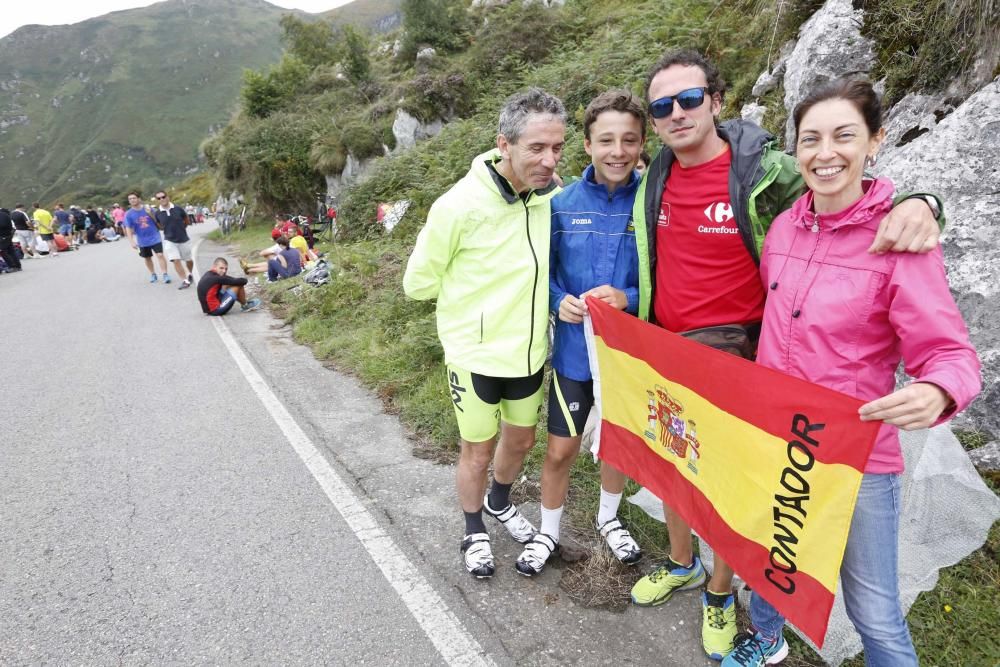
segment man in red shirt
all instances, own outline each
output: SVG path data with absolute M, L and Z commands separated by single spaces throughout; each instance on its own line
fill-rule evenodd
M 692 51 L 673 51 L 663 56 L 647 76 L 647 94 L 653 126 L 665 147 L 650 164 L 636 200 L 634 216 L 640 260 L 640 282 L 652 277 L 651 298 L 640 299 L 639 314 L 672 331 L 699 339 L 698 330 L 716 326 L 741 333 L 742 341 L 730 351 L 752 359 L 763 311 L 765 293 L 757 267 L 764 236 L 772 220 L 801 194 L 802 182 L 794 159 L 773 148 L 773 137 L 754 124 L 739 119 L 718 123 L 725 85 L 717 69 L 700 54 Z M 701 587 L 707 573 L 693 551 L 691 528 L 664 502 L 664 508 L 671 549 L 668 560 L 633 586 L 631 599 L 639 606 L 654 606 L 668 601 L 674 592 Z M 708 656 L 719 661 L 732 651 L 737 629 L 732 587 L 733 571 L 716 554 L 711 579 L 703 596 L 703 648 Z M 870 251 L 929 251 L 937 246 L 939 231 L 932 209 L 936 203 L 908 199 L 892 211 L 879 231 Z

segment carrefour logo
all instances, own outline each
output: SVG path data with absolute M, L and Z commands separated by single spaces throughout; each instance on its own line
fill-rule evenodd
M 722 224 L 734 218 L 732 207 L 730 204 L 722 202 L 716 202 L 709 205 L 704 212 L 709 221 L 715 224 Z

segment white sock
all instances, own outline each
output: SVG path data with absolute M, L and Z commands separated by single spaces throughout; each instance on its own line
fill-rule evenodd
M 548 509 L 541 505 L 541 523 L 540 532 L 548 535 L 558 543 L 559 540 L 561 517 L 563 513 L 564 505 L 554 509 Z
M 602 487 L 600 495 L 600 499 L 599 510 L 597 520 L 598 525 L 602 525 L 616 517 L 622 496 L 622 493 L 615 494 L 609 493 Z

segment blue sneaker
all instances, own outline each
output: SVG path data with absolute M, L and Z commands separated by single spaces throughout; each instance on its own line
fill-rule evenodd
M 261 304 L 261 300 L 258 298 L 253 298 L 248 300 L 245 304 L 241 306 L 241 312 L 246 312 L 256 310 L 260 308 Z
M 164 284 L 167 284 L 171 283 L 171 279 L 169 275 L 170 274 L 164 273 L 163 276 L 163 280 Z
M 152 283 L 156 283 L 158 279 L 157 275 L 154 273 L 152 273 L 149 282 Z
M 785 659 L 789 652 L 788 645 L 781 634 L 773 641 L 764 638 L 760 633 L 751 634 L 743 633 L 736 638 L 735 648 L 721 663 L 722 667 L 762 667 L 779 663 Z

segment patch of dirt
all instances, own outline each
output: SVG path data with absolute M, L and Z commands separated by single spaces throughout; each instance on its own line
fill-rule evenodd
M 643 571 L 637 567 L 622 565 L 607 549 L 597 549 L 587 557 L 567 565 L 560 579 L 559 586 L 569 597 L 572 601 L 586 608 L 598 608 L 620 613 L 624 611 L 630 603 L 630 592 L 633 585 L 642 576 Z
M 434 463 L 450 465 L 457 463 L 458 457 L 458 450 L 444 449 L 432 443 L 426 439 L 411 435 L 410 438 L 413 442 L 412 450 L 412 454 L 417 458 L 434 462 Z

